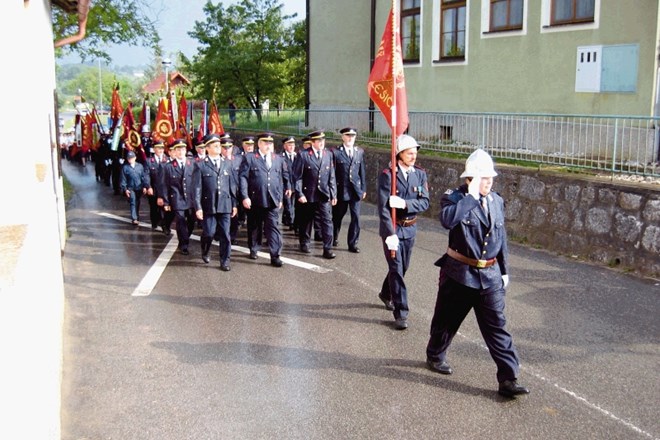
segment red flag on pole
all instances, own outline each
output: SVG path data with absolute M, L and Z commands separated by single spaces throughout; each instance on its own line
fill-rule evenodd
M 397 166 L 396 155 L 396 140 L 407 128 L 409 124 L 401 45 L 399 23 L 399 15 L 397 9 L 397 0 L 392 0 L 392 5 L 379 47 L 368 80 L 367 90 L 370 97 L 382 113 L 392 130 L 391 141 L 391 194 L 396 195 L 396 170 Z M 392 226 L 396 229 L 396 209 L 391 207 Z M 395 257 L 395 250 L 390 250 L 391 256 Z
M 216 105 L 215 100 L 213 100 L 211 110 L 209 113 L 208 134 L 224 134 L 224 129 L 220 119 Z
M 120 99 L 118 90 L 120 85 L 116 84 L 113 89 L 112 93 L 111 102 L 110 118 L 111 118 L 112 122 L 111 133 L 116 127 L 117 123 L 122 115 L 124 110 Z
M 385 28 L 372 68 L 368 81 L 368 94 L 382 113 L 389 125 L 394 130 L 394 137 L 401 135 L 407 128 L 409 123 L 400 36 L 399 25 L 399 19 L 395 4 L 392 5 Z
M 166 98 L 161 98 L 159 101 L 154 130 L 152 135 L 156 140 L 160 140 L 168 144 L 172 142 L 174 138 L 173 124 L 170 118 L 170 114 L 168 111 L 168 104 L 169 100 Z

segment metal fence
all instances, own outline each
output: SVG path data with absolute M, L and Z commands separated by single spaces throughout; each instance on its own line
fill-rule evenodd
M 495 157 L 559 166 L 655 177 L 660 176 L 660 118 L 646 117 L 533 114 L 421 112 L 409 112 L 409 133 L 426 149 L 440 152 L 469 153 L 477 147 L 484 148 Z M 327 137 L 339 139 L 338 130 L 349 125 L 357 128 L 362 143 L 391 145 L 390 129 L 379 111 L 318 109 L 314 110 L 264 110 L 259 118 L 250 110 L 238 110 L 237 128 L 249 130 L 265 130 L 284 135 L 300 136 L 318 129 L 324 129 Z

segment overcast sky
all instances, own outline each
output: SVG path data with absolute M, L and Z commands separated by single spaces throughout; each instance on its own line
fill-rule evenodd
M 189 57 L 196 53 L 197 41 L 189 37 L 187 33 L 192 30 L 195 21 L 204 21 L 203 7 L 208 0 L 153 0 L 154 9 L 163 11 L 157 17 L 160 25 L 159 32 L 164 55 L 168 57 L 180 51 Z M 152 52 L 148 49 L 140 47 L 132 47 L 124 45 L 110 48 L 108 52 L 112 58 L 112 64 L 119 66 L 124 66 L 149 64 L 152 58 Z M 285 15 L 298 14 L 295 20 L 302 20 L 305 16 L 305 0 L 280 0 Z M 80 58 L 71 56 L 63 59 L 61 63 L 75 63 L 80 62 Z M 223 0 L 222 2 L 225 7 L 239 2 L 237 0 Z M 217 0 L 213 0 L 213 4 L 222 3 Z

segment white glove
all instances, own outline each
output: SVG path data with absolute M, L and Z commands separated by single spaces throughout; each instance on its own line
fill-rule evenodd
M 391 195 L 389 199 L 390 208 L 391 207 L 397 209 L 404 209 L 406 205 L 406 204 L 405 200 L 400 197 L 395 195 Z
M 509 275 L 502 275 L 503 287 L 506 288 L 508 286 L 509 282 Z
M 480 196 L 479 187 L 480 187 L 481 179 L 479 176 L 474 176 L 468 186 L 468 194 L 472 196 L 475 200 L 479 200 Z
M 398 236 L 396 235 L 391 235 L 387 237 L 386 236 L 385 242 L 389 250 L 394 250 L 395 252 L 398 248 L 399 242 Z

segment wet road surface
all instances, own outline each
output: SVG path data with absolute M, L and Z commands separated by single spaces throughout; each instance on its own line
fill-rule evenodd
M 652 439 L 660 437 L 660 332 L 659 283 L 511 244 L 511 282 L 507 295 L 507 321 L 523 365 L 520 379 L 533 393 L 512 401 L 498 395 L 494 366 L 470 312 L 447 355 L 455 374 L 443 377 L 425 368 L 425 347 L 436 295 L 438 270 L 433 264 L 446 247 L 446 234 L 437 221 L 422 218 L 406 282 L 410 291 L 410 328 L 402 332 L 392 329 L 392 316 L 376 297 L 387 268 L 382 252 L 374 206 L 363 204 L 361 254 L 348 253 L 346 243 L 347 216 L 334 260 L 322 260 L 320 243 L 315 243 L 309 256 L 299 253 L 294 235 L 285 231 L 284 268 L 271 268 L 267 252 L 257 260 L 248 259 L 244 229 L 232 254 L 231 272 L 220 272 L 215 244 L 210 265 L 202 263 L 198 242 L 192 240 L 189 257 L 175 251 L 176 239 L 151 230 L 148 224 L 131 225 L 126 200 L 95 179 L 92 163 L 83 168 L 65 161 L 64 171 L 77 193 L 67 208 L 69 236 L 63 259 L 66 292 L 62 418 L 62 439 L 512 439 Z M 141 221 L 148 221 L 148 204 L 143 200 Z

